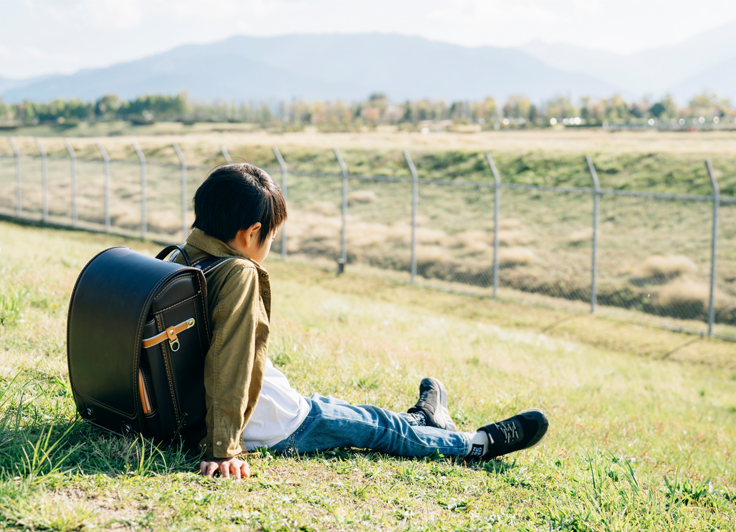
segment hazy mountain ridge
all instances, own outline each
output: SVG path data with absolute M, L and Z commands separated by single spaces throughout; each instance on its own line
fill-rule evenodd
M 471 48 L 399 35 L 365 34 L 361 35 L 292 35 L 265 38 L 235 37 L 213 44 L 184 46 L 147 58 L 98 69 L 89 69 L 67 76 L 57 76 L 19 88 L 3 91 L 2 96 L 6 101 L 15 102 L 25 99 L 48 101 L 58 97 L 92 99 L 111 92 L 128 99 L 146 93 L 189 91 L 193 99 L 270 100 L 298 98 L 360 100 L 377 91 L 385 92 L 393 99 L 443 98 L 448 100 L 479 99 L 488 96 L 503 98 L 513 93 L 521 93 L 538 100 L 557 94 L 576 96 L 584 94 L 607 95 L 615 88 L 586 75 L 568 73 L 554 68 L 520 50 L 490 47 Z
M 23 79 L 14 79 L 4 78 L 0 77 L 0 97 L 4 92 L 15 89 L 20 89 L 30 85 L 56 76 L 54 75 L 46 75 Z
M 702 33 L 683 42 L 671 45 L 652 48 L 628 55 L 564 44 L 550 44 L 535 40 L 521 47 L 526 52 L 554 67 L 569 72 L 582 72 L 619 87 L 622 92 L 631 98 L 649 95 L 657 96 L 670 91 L 678 98 L 684 100 L 705 89 L 713 90 L 724 96 L 736 96 L 736 74 L 729 76 L 728 71 L 736 70 L 736 21 L 731 21 L 715 29 Z
M 398 34 L 377 34 L 289 35 L 274 37 L 237 36 L 211 44 L 182 46 L 161 54 L 104 68 L 86 69 L 71 75 L 56 75 L 24 80 L 0 79 L 0 95 L 5 101 L 16 102 L 24 100 L 49 101 L 58 97 L 92 100 L 111 92 L 128 100 L 142 94 L 188 92 L 193 99 L 246 101 L 257 100 L 326 99 L 361 100 L 373 92 L 385 92 L 394 101 L 425 98 L 453 100 L 480 99 L 491 95 L 501 100 L 516 92 L 538 101 L 560 95 L 576 98 L 580 96 L 606 97 L 618 92 L 629 98 L 658 97 L 669 91 L 682 101 L 705 89 L 710 89 L 725 97 L 736 97 L 736 25 L 735 21 L 678 44 L 654 48 L 627 55 L 564 44 L 550 44 L 534 41 L 518 48 L 467 47 Z

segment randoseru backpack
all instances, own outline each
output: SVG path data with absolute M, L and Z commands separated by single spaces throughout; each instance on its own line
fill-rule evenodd
M 222 264 L 227 258 L 209 257 L 192 265 L 182 246 L 168 246 L 155 259 L 122 247 L 109 248 L 91 259 L 79 275 L 70 300 L 67 329 L 67 351 L 70 381 L 77 409 L 82 418 L 100 427 L 122 434 L 137 432 L 158 442 L 171 443 L 181 438 L 187 446 L 194 446 L 206 434 L 205 417 L 204 363 L 211 337 L 209 322 L 205 274 Z M 171 254 L 171 260 L 181 253 L 187 265 L 161 260 Z

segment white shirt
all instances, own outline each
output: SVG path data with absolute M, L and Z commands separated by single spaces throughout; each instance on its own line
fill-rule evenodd
M 272 362 L 267 358 L 263 380 L 262 387 L 257 405 L 245 428 L 242 436 L 245 447 L 249 451 L 259 447 L 269 447 L 276 444 L 290 436 L 301 424 L 309 413 L 310 408 L 304 397 L 294 390 L 290 385 L 286 376 L 273 366 Z

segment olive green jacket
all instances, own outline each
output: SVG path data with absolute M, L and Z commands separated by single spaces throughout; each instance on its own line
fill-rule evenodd
M 204 377 L 207 412 L 206 417 L 207 435 L 200 444 L 204 447 L 208 458 L 223 458 L 236 456 L 242 452 L 242 433 L 256 406 L 260 394 L 267 355 L 270 327 L 270 311 L 271 299 L 269 275 L 259 264 L 221 241 L 197 229 L 193 229 L 184 246 L 192 262 L 211 256 L 235 258 L 224 262 L 207 273 L 208 301 L 212 339 L 205 361 Z M 184 262 L 180 255 L 176 262 Z

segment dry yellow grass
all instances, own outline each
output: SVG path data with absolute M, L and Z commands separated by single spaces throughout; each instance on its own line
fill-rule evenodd
M 669 278 L 677 277 L 687 273 L 693 273 L 697 271 L 697 265 L 690 258 L 680 255 L 652 255 L 633 268 L 632 272 L 632 277 L 637 278 L 652 278 L 656 277 Z
M 499 229 L 499 244 L 502 246 L 520 246 L 529 244 L 537 240 L 536 236 L 524 230 L 519 229 L 507 230 Z
M 374 230 L 384 233 L 387 240 L 395 244 L 410 245 L 412 232 L 411 225 L 407 222 L 400 222 L 388 226 L 381 224 L 371 224 Z M 417 243 L 425 245 L 436 245 L 448 243 L 449 237 L 444 231 L 440 230 L 423 227 L 417 227 L 416 234 Z
M 451 247 L 460 249 L 462 254 L 467 255 L 473 255 L 487 253 L 492 249 L 492 235 L 483 231 L 477 230 L 468 230 L 454 235 Z
M 499 221 L 499 230 L 515 230 L 523 228 L 523 224 L 520 220 L 513 218 L 504 218 Z
M 255 146 L 308 147 L 323 149 L 338 147 L 346 149 L 391 150 L 411 149 L 418 150 L 491 150 L 495 152 L 520 153 L 531 151 L 542 151 L 558 153 L 615 153 L 619 152 L 640 153 L 658 152 L 663 153 L 732 154 L 736 145 L 733 133 L 724 131 L 680 133 L 672 132 L 642 131 L 611 132 L 602 130 L 547 130 L 483 132 L 469 133 L 446 132 L 423 135 L 417 132 L 401 132 L 389 129 L 370 132 L 326 133 L 311 131 L 288 133 L 221 131 L 187 133 L 187 127 L 180 124 L 162 124 L 161 135 L 119 136 L 104 138 L 104 146 L 112 158 L 135 158 L 131 145 L 135 139 L 146 153 L 156 151 L 156 157 L 173 162 L 179 161 L 170 144 L 179 143 L 191 164 L 204 164 L 208 155 L 219 153 L 220 143 L 229 146 Z M 70 140 L 80 156 L 99 158 L 94 138 L 79 137 Z M 32 137 L 16 137 L 16 143 L 24 154 L 39 154 Z M 49 153 L 66 154 L 61 138 L 43 138 L 44 146 Z M 0 153 L 13 154 L 7 142 L 0 142 Z
M 536 256 L 530 249 L 519 247 L 512 247 L 510 248 L 504 248 L 499 250 L 499 265 L 506 268 L 521 265 L 527 265 L 536 261 Z
M 593 232 L 592 228 L 588 228 L 572 232 L 565 238 L 566 243 L 570 245 L 579 245 L 591 242 L 593 236 Z M 598 231 L 598 238 L 602 234 Z
M 324 216 L 332 216 L 336 214 L 337 210 L 337 206 L 334 202 L 324 201 L 321 201 L 310 204 L 307 208 L 307 210 Z
M 378 200 L 376 193 L 371 190 L 356 190 L 349 193 L 347 197 L 349 204 L 364 203 L 372 203 Z
M 418 265 L 425 265 L 441 263 L 447 259 L 446 253 L 440 246 L 424 245 L 418 245 L 416 249 L 416 256 Z
M 704 309 L 708 302 L 709 296 L 709 286 L 687 279 L 680 278 L 673 281 L 664 286 L 657 296 L 657 301 L 660 307 L 671 309 L 675 307 L 679 307 L 685 311 L 691 308 L 693 313 L 700 313 Z

